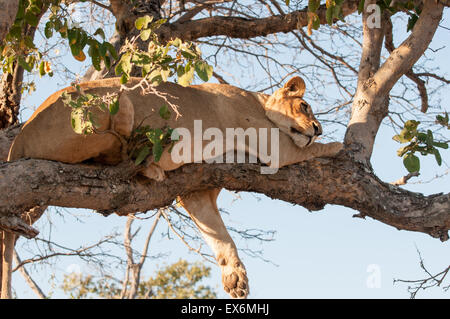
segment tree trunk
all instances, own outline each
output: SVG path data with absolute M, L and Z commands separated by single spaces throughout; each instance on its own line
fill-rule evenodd
M 2 42 L 9 31 L 9 30 L 11 26 L 14 22 L 17 12 L 19 4 L 19 0 L 0 0 L 0 9 L 1 7 L 0 14 L 0 42 Z

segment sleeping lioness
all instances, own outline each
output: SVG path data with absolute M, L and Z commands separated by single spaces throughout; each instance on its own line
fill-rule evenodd
M 207 84 L 184 87 L 171 83 L 163 83 L 156 89 L 163 94 L 149 93 L 143 96 L 140 89 L 123 91 L 120 96 L 118 113 L 112 117 L 106 112 L 97 111 L 96 116 L 100 131 L 112 129 L 126 139 L 141 124 L 156 127 L 184 128 L 193 132 L 194 128 L 194 120 L 201 120 L 203 129 L 217 128 L 223 131 L 225 136 L 226 128 L 277 128 L 281 131 L 277 140 L 270 140 L 274 136 L 268 135 L 267 148 L 279 147 L 279 157 L 276 162 L 264 162 L 269 166 L 280 167 L 317 157 L 333 157 L 343 146 L 339 143 L 320 144 L 313 141 L 323 132 L 321 126 L 314 116 L 310 106 L 302 98 L 305 91 L 305 83 L 300 77 L 294 77 L 272 95 L 249 92 L 229 85 Z M 122 144 L 116 134 L 99 134 L 81 135 L 74 132 L 70 124 L 70 108 L 63 104 L 61 94 L 65 91 L 77 95 L 73 88 L 69 87 L 52 95 L 41 105 L 24 126 L 21 132 L 16 138 L 10 150 L 9 161 L 27 157 L 53 160 L 68 163 L 78 163 L 91 159 L 107 164 L 116 164 L 123 160 Z M 179 202 L 188 212 L 214 253 L 222 272 L 222 280 L 225 291 L 233 298 L 245 298 L 249 291 L 245 267 L 240 260 L 236 247 L 224 225 L 215 202 L 221 189 L 205 191 L 201 191 L 179 198 Z M 194 157 L 175 162 L 167 148 L 158 162 L 148 162 L 140 173 L 149 178 L 160 180 L 164 178 L 164 171 L 174 170 L 184 164 L 194 161 Z M 101 96 L 110 93 L 117 93 L 120 89 L 119 79 L 106 79 L 80 84 L 81 88 L 84 92 Z M 181 116 L 164 120 L 158 113 L 159 107 L 169 101 L 177 106 Z M 140 79 L 130 79 L 129 86 L 138 83 Z M 223 154 L 212 154 L 217 157 Z M 164 95 L 168 101 L 160 96 Z

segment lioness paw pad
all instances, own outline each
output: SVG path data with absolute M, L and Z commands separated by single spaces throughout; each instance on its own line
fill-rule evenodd
M 247 297 L 249 292 L 248 285 L 248 281 L 245 268 L 241 262 L 236 262 L 234 266 L 232 265 L 226 265 L 222 267 L 222 281 L 224 289 L 232 298 L 237 298 L 242 299 Z

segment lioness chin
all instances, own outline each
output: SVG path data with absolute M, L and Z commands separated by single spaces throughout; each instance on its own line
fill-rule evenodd
M 82 135 L 75 133 L 70 124 L 71 108 L 64 105 L 61 96 L 63 92 L 68 92 L 74 96 L 78 94 L 71 86 L 53 94 L 40 106 L 23 127 L 10 149 L 8 161 L 26 157 L 53 160 L 68 163 L 78 163 L 92 159 L 105 164 L 116 164 L 123 160 L 123 141 L 130 137 L 135 129 L 143 125 L 158 128 L 166 127 L 184 129 L 194 135 L 194 120 L 201 120 L 203 129 L 215 128 L 225 132 L 227 128 L 256 128 L 256 132 L 278 128 L 281 132 L 278 136 L 269 134 L 263 142 L 268 154 L 272 154 L 277 150 L 279 155 L 276 161 L 262 158 L 256 151 L 254 155 L 262 162 L 274 168 L 280 167 L 317 157 L 332 157 L 341 150 L 343 144 L 337 143 L 322 144 L 313 142 L 322 132 L 322 127 L 313 115 L 310 105 L 303 100 L 306 85 L 300 77 L 294 77 L 272 95 L 250 92 L 229 85 L 207 84 L 185 87 L 170 83 L 164 83 L 157 87 L 158 95 L 154 92 L 143 95 L 140 89 L 122 91 L 120 95 L 118 113 L 112 117 L 108 112 L 93 110 L 96 119 L 98 132 L 112 130 L 123 137 L 122 143 L 116 134 L 95 134 Z M 219 213 L 216 202 L 220 188 L 192 193 L 179 198 L 179 202 L 188 212 L 214 253 L 222 272 L 222 280 L 225 291 L 233 298 L 245 298 L 250 292 L 245 268 L 239 257 L 235 244 L 228 233 Z M 198 161 L 198 153 L 195 148 L 195 143 L 191 143 L 191 155 L 183 157 L 182 161 L 174 161 L 168 145 L 158 162 L 147 161 L 140 172 L 144 176 L 158 180 L 164 179 L 164 171 L 173 170 L 187 163 Z M 83 92 L 101 96 L 118 93 L 120 89 L 119 79 L 114 78 L 83 83 L 79 85 Z M 163 119 L 158 113 L 159 108 L 168 102 L 175 105 L 182 116 Z M 225 141 L 223 145 L 209 155 L 217 158 L 230 151 Z M 250 139 L 246 139 L 243 148 L 250 153 L 254 151 L 254 147 L 250 145 Z M 139 82 L 139 78 L 132 78 L 129 83 L 130 87 Z M 212 160 L 201 152 L 200 160 L 205 161 Z M 208 146 L 208 140 L 202 140 L 203 147 Z

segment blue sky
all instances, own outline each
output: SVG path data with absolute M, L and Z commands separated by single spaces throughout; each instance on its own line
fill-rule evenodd
M 276 200 L 271 200 L 262 195 L 240 193 L 240 200 L 224 189 L 219 198 L 219 206 L 231 214 L 223 217 L 227 225 L 242 228 L 258 228 L 276 231 L 274 241 L 261 244 L 245 242 L 236 237 L 236 245 L 241 248 L 248 246 L 264 250 L 264 258 L 272 262 L 267 262 L 241 254 L 249 276 L 250 298 L 409 298 L 405 285 L 393 284 L 393 278 L 416 279 L 425 276 L 419 267 L 418 248 L 431 272 L 442 271 L 450 262 L 450 242 L 443 243 L 424 234 L 401 231 L 371 219 L 351 218 L 357 212 L 344 207 L 328 205 L 320 212 L 309 212 L 302 207 Z M 63 218 L 52 216 L 56 226 L 53 232 L 53 240 L 66 246 L 77 247 L 94 242 L 111 231 L 114 227 L 123 228 L 126 218 L 114 216 L 105 217 L 83 210 L 71 210 L 84 221 L 80 224 L 75 218 L 67 215 Z M 376 173 L 383 181 L 393 181 L 406 174 L 400 158 L 395 155 L 400 145 L 392 140 L 393 131 L 384 125 L 376 139 L 372 163 Z M 168 240 L 159 235 L 168 228 L 163 221 L 158 227 L 150 245 L 150 255 L 166 254 L 164 258 L 147 261 L 144 273 L 144 278 L 155 270 L 157 266 L 184 258 L 192 261 L 201 260 L 199 256 L 190 252 L 178 239 Z M 74 258 L 62 258 L 54 267 L 38 268 L 31 274 L 47 293 L 51 288 L 51 274 L 59 278 L 70 269 L 79 269 L 87 274 L 92 271 L 89 266 Z M 24 105 L 33 110 L 51 93 L 68 84 L 56 79 L 43 78 L 37 82 L 37 92 L 24 100 Z M 450 176 L 446 175 L 430 183 L 406 185 L 407 189 L 428 194 L 440 192 L 449 192 Z M 444 161 L 442 168 L 436 165 L 434 158 L 421 159 L 422 168 L 420 180 L 425 181 L 448 170 L 448 151 L 442 153 Z M 441 66 L 440 74 L 450 75 L 449 56 L 450 52 L 448 46 L 435 54 L 436 64 Z M 20 298 L 35 298 L 17 272 L 14 276 L 14 288 Z M 220 272 L 218 267 L 212 265 L 212 277 L 206 283 L 218 288 L 220 297 L 227 297 L 220 285 Z M 428 298 L 449 298 L 448 294 L 437 288 L 422 293 L 417 297 Z M 432 45 L 438 48 L 448 40 L 448 30 L 440 28 Z M 379 277 L 381 283 L 375 288 L 370 288 L 367 282 L 374 275 Z M 450 101 L 450 90 L 447 86 L 441 93 L 442 101 Z M 143 228 L 150 228 L 152 220 L 139 222 Z M 73 59 L 69 57 L 67 64 L 76 68 Z M 29 110 L 23 113 L 23 121 L 31 114 Z M 54 297 L 64 297 L 59 293 L 55 293 Z M 449 15 L 447 8 L 445 26 Z M 43 220 L 36 225 L 44 225 Z

